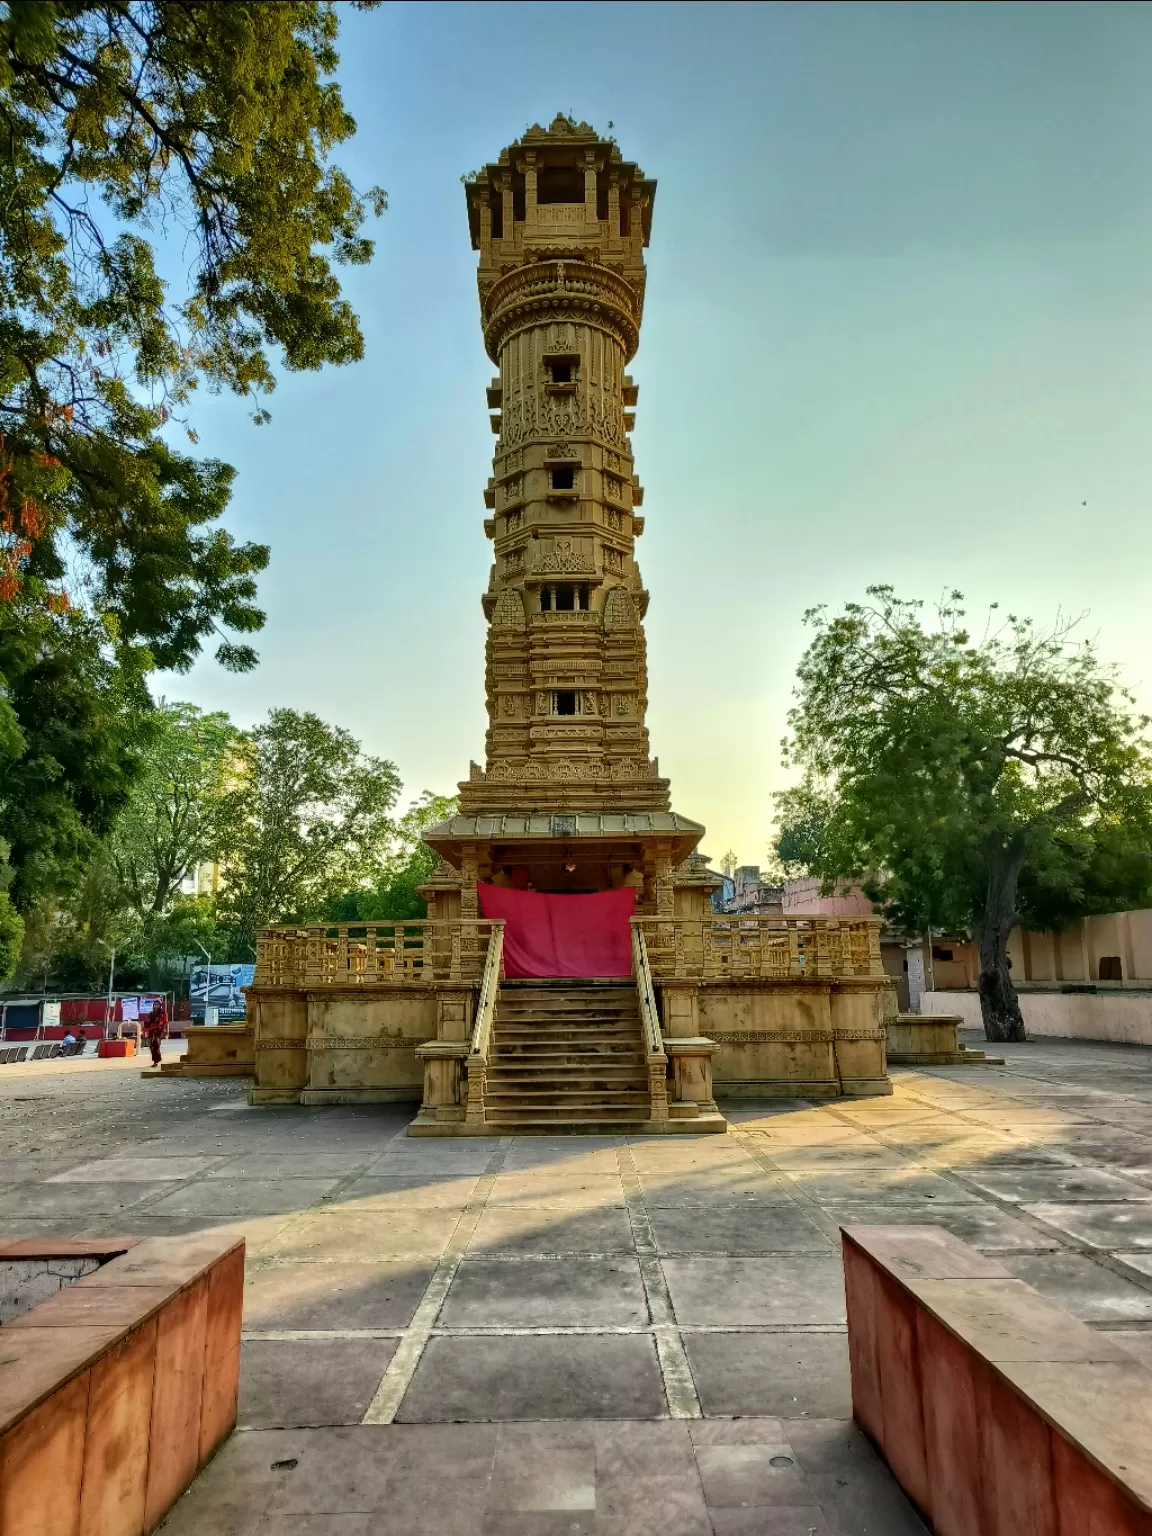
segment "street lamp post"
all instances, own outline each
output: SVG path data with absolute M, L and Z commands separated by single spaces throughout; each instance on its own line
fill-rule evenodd
M 206 963 L 205 1008 L 203 1023 L 207 1023 L 208 1000 L 211 988 L 211 960 L 210 953 L 198 941 L 192 941 L 205 957 Z M 191 987 L 190 989 L 190 1007 L 191 1005 Z
M 105 1026 L 105 1039 L 110 1038 L 110 1032 L 114 1007 L 112 995 L 114 974 L 115 950 L 101 939 L 96 941 L 110 953 L 110 961 L 108 985 L 106 1001 Z M 122 1021 L 117 1030 L 116 1039 L 122 1039 Z

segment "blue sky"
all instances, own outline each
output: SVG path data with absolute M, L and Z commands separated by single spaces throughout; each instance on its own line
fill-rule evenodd
M 639 557 L 649 590 L 650 731 L 677 809 L 707 824 L 706 852 L 763 861 L 804 609 L 858 597 L 875 581 L 930 600 L 948 587 L 1042 620 L 1074 612 L 1152 707 L 1149 613 L 1152 585 L 1152 6 L 1133 4 L 424 4 L 343 11 L 341 85 L 360 132 L 337 156 L 359 185 L 382 184 L 391 196 L 372 266 L 348 274 L 346 289 L 362 319 L 368 355 L 357 367 L 283 378 L 260 429 L 232 397 L 197 402 L 201 449 L 238 466 L 230 529 L 272 544 L 260 668 L 237 679 L 207 661 L 158 689 L 252 724 L 275 704 L 315 710 L 397 763 L 409 792 L 448 791 L 483 751 L 483 622 L 479 600 L 490 562 L 481 495 L 493 451 L 483 391 L 492 369 L 483 351 L 460 176 L 560 109 L 614 131 L 625 155 L 658 180 L 642 346 L 630 370 L 642 389 L 633 446 L 646 493 Z

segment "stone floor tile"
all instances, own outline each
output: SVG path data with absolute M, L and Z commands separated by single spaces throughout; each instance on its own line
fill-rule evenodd
M 664 1259 L 663 1265 L 677 1319 L 681 1325 L 716 1326 L 843 1325 L 845 1321 L 842 1263 L 839 1253 L 820 1254 L 786 1254 L 749 1258 L 703 1257 Z
M 809 1491 L 806 1477 L 797 1465 L 788 1445 L 784 1443 L 776 1447 L 765 1445 L 701 1445 L 696 1448 L 696 1459 L 706 1499 L 709 1509 L 816 1505 L 816 1500 Z
M 687 1421 L 639 1421 L 593 1425 L 597 1477 L 609 1481 L 627 1477 L 656 1476 L 695 1476 L 694 1452 Z
M 165 1536 L 249 1536 L 286 1484 L 303 1455 L 309 1431 L 298 1430 L 238 1431 L 228 1439 L 169 1514 L 162 1527 Z
M 794 1252 L 826 1253 L 830 1246 L 829 1240 L 795 1203 L 785 1206 L 756 1203 L 707 1207 L 648 1206 L 648 1214 L 659 1251 L 663 1254 L 720 1254 L 743 1255 Z
M 332 1208 L 350 1214 L 379 1211 L 400 1213 L 405 1211 L 462 1209 L 472 1197 L 479 1179 L 476 1175 L 409 1174 L 396 1177 L 362 1177 L 343 1188 Z
M 1127 1200 L 1152 1201 L 1152 1189 L 1111 1172 L 1089 1167 L 980 1169 L 969 1167 L 963 1170 L 965 1179 L 1000 1200 L 1016 1203 L 1087 1201 L 1096 1203 Z
M 689 1473 L 677 1475 L 640 1475 L 617 1479 L 598 1479 L 596 1486 L 596 1508 L 598 1517 L 598 1536 L 712 1536 L 712 1527 L 697 1469 L 694 1465 Z
M 783 1420 L 776 1416 L 762 1417 L 742 1416 L 734 1418 L 711 1417 L 688 1421 L 687 1427 L 692 1447 L 704 1445 L 782 1445 L 788 1439 Z
M 484 1515 L 482 1525 L 476 1528 L 478 1536 L 602 1536 L 602 1526 L 594 1511 L 539 1511 L 527 1512 L 493 1511 Z
M 1027 1221 L 1006 1214 L 990 1204 L 947 1205 L 926 1202 L 919 1206 L 901 1206 L 896 1210 L 890 1205 L 860 1205 L 830 1204 L 823 1207 L 825 1214 L 840 1225 L 939 1225 L 972 1246 L 987 1251 L 1020 1249 L 1041 1251 L 1059 1247 L 1059 1239 L 1041 1232 Z
M 1127 1253 L 1123 1252 L 1113 1252 L 1112 1257 L 1120 1261 L 1131 1269 L 1135 1270 L 1144 1275 L 1152 1276 L 1152 1251 Z
M 428 1344 L 397 1416 L 402 1423 L 581 1418 L 657 1418 L 668 1413 L 653 1341 L 648 1337 L 571 1335 L 553 1336 L 503 1336 L 493 1337 L 434 1337 Z
M 714 1536 L 835 1536 L 822 1514 L 813 1504 L 789 1507 L 756 1507 L 745 1509 L 714 1509 L 710 1511 Z
M 806 1414 L 825 1419 L 851 1419 L 851 1404 L 846 1334 L 788 1332 L 782 1333 L 687 1333 L 682 1336 L 702 1410 L 707 1415 L 752 1415 L 796 1419 Z
M 615 1174 L 567 1174 L 551 1170 L 545 1173 L 538 1170 L 531 1173 L 522 1171 L 496 1175 L 487 1203 L 493 1207 L 526 1206 L 563 1209 L 582 1208 L 602 1209 L 623 1204 L 623 1190 L 619 1176 Z
M 881 1464 L 872 1471 L 850 1478 L 837 1473 L 808 1474 L 808 1484 L 819 1504 L 820 1510 L 834 1536 L 928 1536 L 927 1529 L 887 1468 Z
M 1051 1253 L 1022 1256 L 1003 1256 L 1000 1261 L 1016 1276 L 1086 1322 L 1099 1323 L 1152 1320 L 1152 1291 L 1124 1279 L 1087 1256 L 1070 1253 Z
M 1111 1204 L 1074 1203 L 1070 1204 L 1038 1203 L 1024 1206 L 1031 1215 L 1083 1243 L 1096 1248 L 1122 1250 L 1152 1249 L 1152 1205 L 1127 1202 Z
M 562 1137 L 527 1136 L 515 1139 L 508 1149 L 502 1167 L 505 1172 L 530 1171 L 540 1168 L 577 1173 L 596 1172 L 615 1174 L 617 1170 L 617 1148 L 623 1144 L 622 1138 L 581 1136 Z
M 46 1182 L 54 1184 L 62 1183 L 135 1182 L 152 1184 L 160 1182 L 182 1181 L 213 1167 L 217 1159 L 204 1156 L 187 1158 L 162 1156 L 148 1157 L 125 1156 L 95 1159 L 68 1170 L 55 1172 Z
M 798 1463 L 806 1473 L 835 1473 L 849 1477 L 864 1469 L 880 1466 L 880 1459 L 870 1442 L 851 1418 L 824 1419 L 810 1417 L 790 1419 L 786 1427 L 786 1438 Z
M 935 1169 L 950 1168 L 969 1176 L 974 1176 L 985 1170 L 1039 1168 L 1068 1169 L 1073 1161 L 1066 1152 L 1048 1146 L 1018 1142 L 990 1142 L 986 1139 L 964 1137 L 921 1148 L 914 1154 L 924 1166 Z
M 718 1169 L 662 1170 L 643 1171 L 640 1176 L 641 1191 L 647 1206 L 702 1206 L 711 1208 L 732 1205 L 764 1204 L 791 1205 L 792 1201 L 783 1182 L 750 1160 L 747 1164 L 728 1164 Z
M 266 1215 L 305 1210 L 313 1206 L 337 1184 L 337 1178 L 330 1177 L 319 1179 L 302 1178 L 247 1180 L 205 1179 L 176 1190 L 149 1208 L 159 1216 L 174 1216 L 207 1214 L 233 1220 L 238 1215 Z
M 304 1340 L 245 1340 L 241 1350 L 239 1423 L 250 1428 L 359 1424 L 396 1349 L 396 1339 L 341 1339 L 319 1338 Z
M 254 1536 L 371 1536 L 379 1528 L 376 1520 L 369 1514 L 317 1514 L 287 1515 L 266 1515 L 255 1528 Z
M 208 1177 L 238 1180 L 344 1177 L 367 1166 L 374 1160 L 370 1154 L 318 1150 L 310 1152 L 253 1151 L 231 1156 L 210 1169 Z
M 457 1271 L 438 1318 L 439 1326 L 457 1328 L 568 1326 L 645 1326 L 650 1319 L 638 1264 L 634 1258 L 604 1259 L 532 1259 L 519 1261 L 467 1257 Z
M 392 1261 L 433 1257 L 442 1253 L 459 1221 L 459 1211 L 437 1211 L 393 1216 L 386 1213 L 348 1214 L 337 1208 L 311 1215 L 294 1225 L 275 1251 L 277 1257 L 302 1261 L 335 1259 L 347 1262 L 368 1261 Z
M 595 1511 L 597 1507 L 597 1480 L 594 1449 L 590 1448 L 550 1448 L 545 1456 L 535 1448 L 528 1448 L 505 1441 L 499 1444 L 490 1480 L 487 1507 L 488 1511 Z
M 485 1138 L 478 1145 L 432 1144 L 416 1139 L 405 1139 L 396 1148 L 384 1151 L 367 1165 L 365 1173 L 372 1176 L 389 1177 L 426 1173 L 464 1176 L 468 1174 L 478 1175 L 485 1172 L 495 1150 L 494 1145 Z
M 388 1480 L 381 1514 L 376 1517 L 376 1530 L 391 1536 L 473 1536 L 482 1523 L 489 1489 L 489 1477 L 438 1479 L 434 1472 L 417 1476 L 395 1475 Z
M 64 1217 L 92 1218 L 126 1211 L 140 1202 L 171 1191 L 171 1184 L 159 1181 L 148 1183 L 129 1180 L 119 1181 L 22 1184 L 3 1189 L 0 1193 L 0 1219 L 28 1216 L 40 1219 L 54 1219 Z
M 934 1172 L 918 1168 L 868 1171 L 827 1171 L 819 1173 L 794 1175 L 794 1181 L 803 1192 L 820 1203 L 854 1201 L 898 1204 L 909 1203 L 918 1204 L 928 1199 L 952 1204 L 965 1203 L 976 1198 L 954 1182 Z
M 247 1281 L 244 1299 L 244 1327 L 251 1329 L 359 1329 L 407 1327 L 435 1269 L 435 1259 L 387 1263 L 275 1263 L 259 1268 Z
M 395 1443 L 389 1427 L 356 1425 L 297 1431 L 303 1438 L 292 1459 L 297 1463 L 285 1472 L 268 1506 L 268 1514 L 296 1515 L 313 1514 L 368 1514 L 383 1507 L 387 1480 L 395 1468 Z
M 775 1148 L 769 1155 L 776 1166 L 787 1172 L 811 1172 L 827 1169 L 866 1170 L 876 1168 L 905 1168 L 909 1160 L 899 1152 L 886 1146 L 871 1143 L 866 1145 L 785 1147 Z
M 1152 1370 L 1152 1328 L 1132 1328 L 1130 1329 L 1101 1330 L 1104 1336 L 1132 1354 L 1143 1364 Z
M 631 1224 L 623 1205 L 604 1209 L 569 1209 L 521 1207 L 487 1207 L 480 1216 L 469 1244 L 471 1254 L 630 1254 L 635 1250 Z

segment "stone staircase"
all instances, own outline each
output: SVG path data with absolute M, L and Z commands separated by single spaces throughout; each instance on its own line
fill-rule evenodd
M 565 980 L 502 983 L 497 1000 L 485 1087 L 485 1121 L 496 1133 L 581 1131 L 615 1134 L 646 1125 L 651 1113 L 645 1048 L 635 983 Z

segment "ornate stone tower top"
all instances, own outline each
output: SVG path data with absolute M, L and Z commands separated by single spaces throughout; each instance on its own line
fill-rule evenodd
M 495 555 L 482 604 L 490 626 L 486 645 L 487 761 L 461 787 L 456 832 L 431 828 L 427 840 L 454 861 L 459 839 L 482 820 L 522 813 L 568 825 L 582 847 L 595 828 L 584 820 L 614 816 L 620 830 L 663 834 L 679 863 L 704 830 L 669 810 L 669 785 L 648 753 L 646 644 L 641 624 L 649 601 L 635 557 L 635 540 L 643 533 L 642 490 L 635 473 L 629 439 L 639 390 L 624 369 L 638 347 L 655 184 L 589 126 L 559 115 L 547 129 L 535 126 L 465 183 L 472 247 L 479 252 L 478 282 L 485 347 L 499 371 L 486 392 L 496 444 L 484 526 Z

